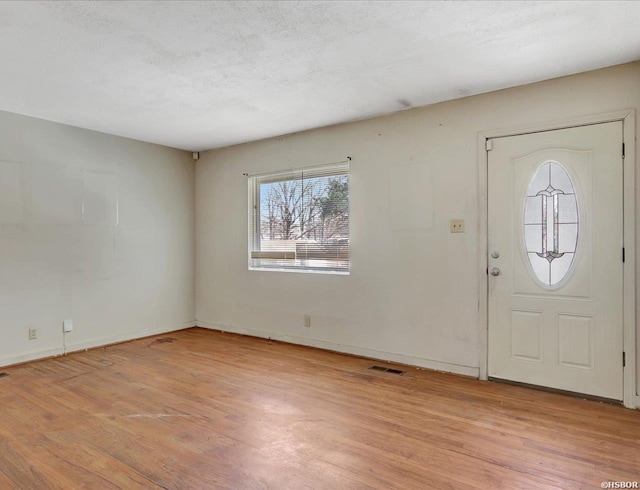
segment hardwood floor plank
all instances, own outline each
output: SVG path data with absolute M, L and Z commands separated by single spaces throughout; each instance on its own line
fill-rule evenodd
M 18 489 L 18 488 L 15 482 L 7 476 L 4 472 L 0 471 L 0 488 L 4 489 L 13 490 Z
M 473 488 L 564 489 L 597 488 L 602 481 L 637 481 L 640 477 L 640 413 L 619 407 L 512 386 L 403 366 L 406 374 L 400 377 L 367 369 L 377 361 L 287 344 L 195 328 L 5 369 L 10 375 L 0 379 L 0 488 L 178 488 L 360 489 Z

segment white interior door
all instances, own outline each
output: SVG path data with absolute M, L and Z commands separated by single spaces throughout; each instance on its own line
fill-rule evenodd
M 504 379 L 619 400 L 623 398 L 623 198 L 622 122 L 613 122 L 573 128 L 492 139 L 488 153 L 489 349 L 489 377 Z

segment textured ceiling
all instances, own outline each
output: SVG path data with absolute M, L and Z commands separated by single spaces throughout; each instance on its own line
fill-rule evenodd
M 0 2 L 0 109 L 188 150 L 209 149 L 382 114 L 640 59 L 640 2 L 518 2 L 403 2 L 399 1 L 211 2 L 27 2 Z

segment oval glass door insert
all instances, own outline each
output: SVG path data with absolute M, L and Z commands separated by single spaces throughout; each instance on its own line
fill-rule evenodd
M 579 220 L 578 205 L 573 181 L 562 165 L 552 160 L 541 165 L 533 175 L 528 188 L 524 213 L 524 240 L 527 256 L 535 279 L 544 287 L 554 287 L 561 283 L 568 274 L 574 261 L 578 242 Z

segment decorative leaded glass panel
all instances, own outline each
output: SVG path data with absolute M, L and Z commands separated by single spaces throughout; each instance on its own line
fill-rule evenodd
M 561 164 L 551 161 L 540 166 L 531 179 L 526 196 L 524 215 L 524 244 L 533 275 L 543 285 L 549 287 L 558 285 L 570 271 L 577 249 L 579 226 L 579 213 L 574 184 L 570 176 Z

